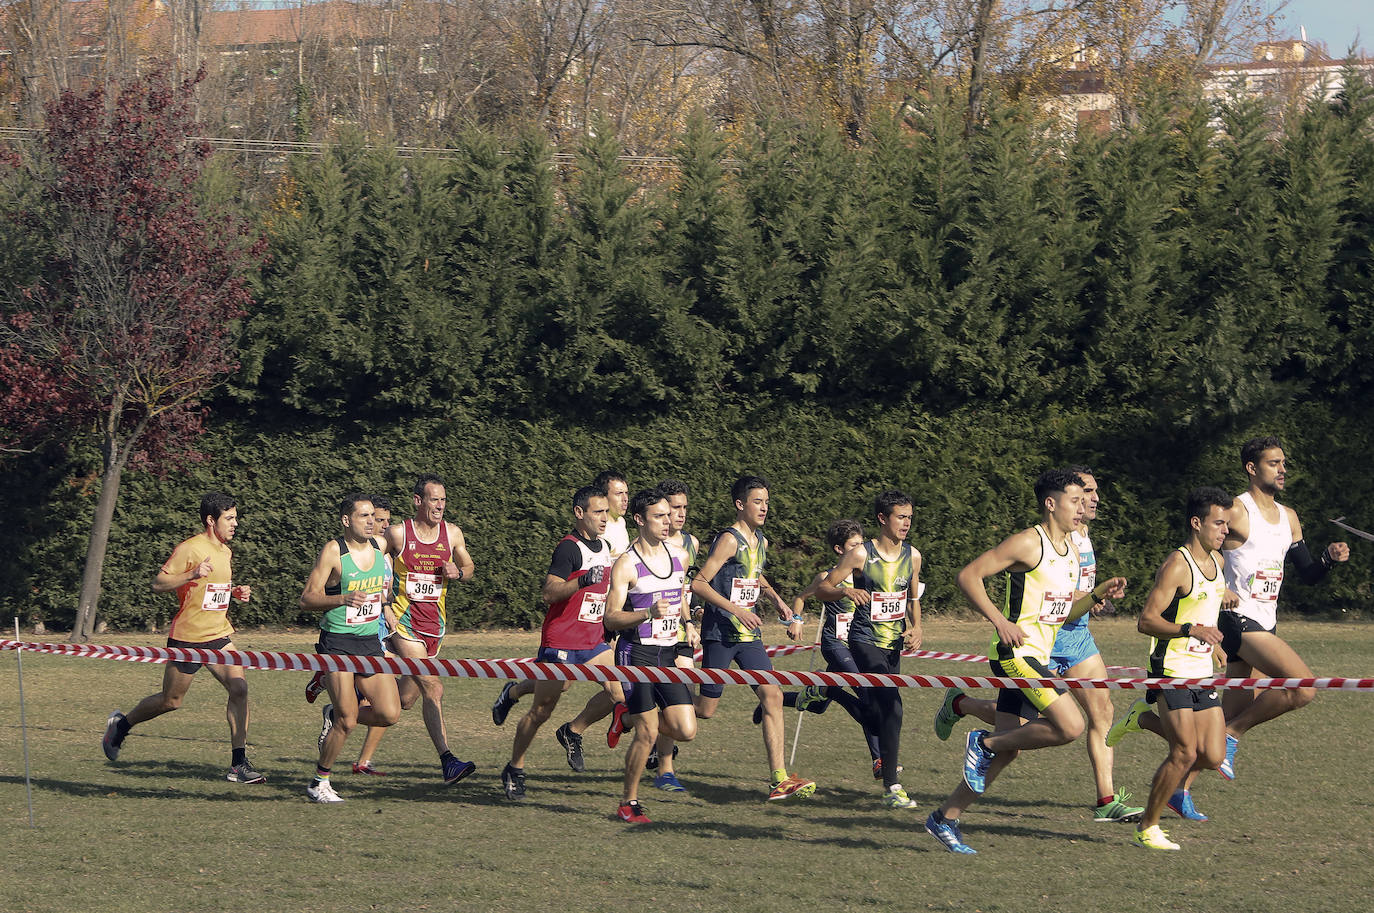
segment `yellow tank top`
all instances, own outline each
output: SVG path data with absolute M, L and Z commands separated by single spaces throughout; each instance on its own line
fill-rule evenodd
M 1186 547 L 1178 547 L 1189 567 L 1192 581 L 1188 594 L 1175 597 L 1162 616 L 1166 620 L 1180 625 L 1186 623 L 1216 626 L 1226 585 L 1222 572 L 1223 564 L 1218 552 L 1210 552 L 1214 575 L 1207 577 Z M 1210 676 L 1214 670 L 1212 645 L 1192 637 L 1152 638 L 1149 656 L 1149 674 L 1156 677 L 1201 678 Z
M 1006 589 L 1002 610 L 1005 617 L 1020 627 L 1025 636 L 1022 645 L 1018 647 L 1003 644 L 994 634 L 988 654 L 1004 660 L 1019 657 L 1032 657 L 1043 662 L 1048 662 L 1057 632 L 1063 625 L 1072 607 L 1075 586 L 1079 571 L 1079 554 L 1066 540 L 1062 553 L 1055 548 L 1042 524 L 1034 527 L 1040 539 L 1041 553 L 1038 563 L 1028 570 L 1019 572 L 1008 571 Z

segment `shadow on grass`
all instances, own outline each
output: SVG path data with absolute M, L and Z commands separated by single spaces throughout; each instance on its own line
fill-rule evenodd
M 122 775 L 130 775 L 136 778 L 181 781 L 187 784 L 185 790 L 177 785 L 151 786 L 131 786 L 120 783 L 60 780 L 48 778 L 31 778 L 35 789 L 81 798 L 153 798 L 163 800 L 181 798 L 196 801 L 278 801 L 285 793 L 283 784 L 235 784 L 225 780 L 227 765 L 223 768 L 197 764 L 162 764 L 158 770 L 132 771 L 122 766 L 110 770 Z M 217 782 L 225 787 L 221 792 L 205 792 L 195 787 L 210 782 Z M 23 785 L 23 778 L 15 776 L 0 776 L 0 783 Z

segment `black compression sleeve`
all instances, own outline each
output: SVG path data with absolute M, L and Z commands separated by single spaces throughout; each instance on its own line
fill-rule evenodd
M 1297 568 L 1299 578 L 1304 584 L 1313 585 L 1325 578 L 1331 567 L 1331 562 L 1324 549 L 1318 559 L 1313 559 L 1304 540 L 1300 540 L 1290 547 L 1289 552 L 1293 558 Z

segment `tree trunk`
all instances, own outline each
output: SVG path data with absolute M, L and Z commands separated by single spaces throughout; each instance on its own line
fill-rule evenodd
M 972 44 L 965 135 L 971 135 L 981 121 L 986 87 L 988 46 L 992 39 L 991 27 L 997 0 L 978 0 L 975 8 L 971 39 Z
M 107 549 L 124 461 L 112 448 L 108 448 L 100 490 L 89 538 L 76 617 L 71 636 L 72 643 L 89 640 L 94 627 L 96 610 L 100 596 L 103 565 Z

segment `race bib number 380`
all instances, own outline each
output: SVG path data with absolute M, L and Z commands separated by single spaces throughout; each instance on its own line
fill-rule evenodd
M 578 611 L 578 620 L 582 622 L 599 623 L 604 619 L 607 597 L 607 593 L 592 593 L 588 592 L 583 595 Z

